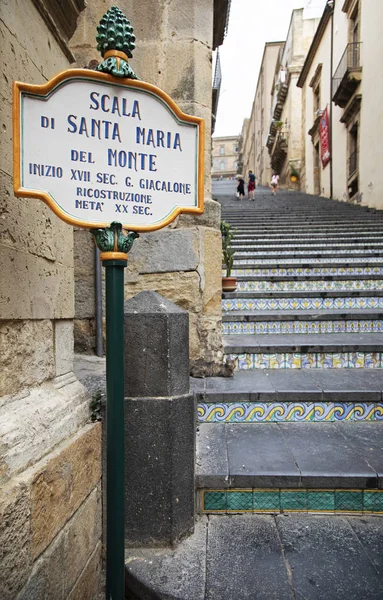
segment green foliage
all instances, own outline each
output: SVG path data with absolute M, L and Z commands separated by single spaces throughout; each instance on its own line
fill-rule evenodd
M 284 124 L 284 122 L 282 121 L 274 121 L 274 124 L 277 130 L 281 130 L 283 128 Z
M 235 251 L 232 247 L 231 243 L 235 233 L 235 231 L 230 224 L 223 220 L 222 219 L 220 227 L 222 236 L 222 255 L 223 261 L 226 267 L 226 277 L 230 277 L 233 266 Z
M 298 179 L 300 176 L 299 172 L 290 162 L 290 168 L 291 174 L 292 176 L 296 176 Z

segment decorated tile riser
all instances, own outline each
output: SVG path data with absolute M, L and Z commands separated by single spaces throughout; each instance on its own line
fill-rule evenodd
M 342 291 L 351 290 L 383 290 L 383 280 L 346 280 L 324 281 L 279 281 L 275 282 L 269 281 L 238 281 L 237 291 L 321 291 L 338 290 Z
M 234 265 L 241 265 L 252 264 L 255 262 L 258 264 L 268 264 L 275 263 L 277 266 L 284 263 L 291 264 L 300 264 L 303 262 L 309 262 L 313 264 L 328 263 L 342 263 L 347 262 L 346 257 L 323 257 L 319 258 L 313 257 L 308 261 L 302 261 L 302 258 L 280 258 L 273 260 L 270 258 L 259 259 L 261 258 L 253 259 L 242 259 L 238 260 L 234 259 Z M 372 263 L 376 262 L 383 263 L 383 257 L 369 256 L 368 258 L 364 257 L 352 257 L 352 263 Z
M 323 422 L 346 421 L 383 421 L 383 403 L 346 402 L 342 403 L 322 402 L 271 402 L 267 403 L 255 402 L 229 402 L 225 403 L 198 403 L 198 421 L 202 423 L 259 423 L 292 422 Z
M 383 490 L 349 489 L 311 489 L 307 488 L 299 489 L 280 489 L 218 490 L 202 490 L 202 511 L 207 513 L 221 513 L 244 512 L 262 513 L 266 512 L 275 513 L 292 512 L 337 513 L 341 514 L 348 513 L 379 514 L 383 513 Z
M 318 298 L 264 298 L 248 299 L 244 298 L 222 299 L 222 310 L 224 311 L 279 310 L 304 310 L 313 309 L 317 310 L 336 309 L 372 309 L 383 308 L 383 297 L 340 297 Z
M 240 370 L 265 369 L 309 369 L 313 368 L 324 369 L 357 368 L 383 368 L 382 359 L 383 353 L 379 352 L 365 352 L 323 353 L 317 353 L 257 353 L 229 354 L 228 358 L 234 360 L 236 368 Z
M 223 335 L 237 335 L 241 334 L 248 335 L 255 334 L 259 335 L 266 334 L 285 334 L 340 333 L 372 333 L 383 332 L 383 320 L 369 320 L 365 321 L 359 320 L 344 320 L 342 321 L 274 321 L 252 322 L 248 323 L 244 322 L 223 322 L 222 327 L 222 331 Z
M 383 275 L 383 267 L 316 267 L 280 268 L 276 267 L 276 268 L 253 269 L 247 268 L 242 269 L 238 268 L 232 270 L 232 275 L 236 276 L 310 276 L 353 275 Z M 225 275 L 224 270 L 221 274 Z

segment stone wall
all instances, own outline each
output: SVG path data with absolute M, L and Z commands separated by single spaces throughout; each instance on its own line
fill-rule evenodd
M 152 289 L 190 311 L 190 362 L 218 363 L 222 361 L 221 316 L 221 271 L 220 206 L 211 199 L 210 172 L 211 166 L 211 59 L 213 32 L 213 0 L 160 0 L 156 2 L 149 1 L 121 0 L 119 7 L 130 20 L 137 38 L 132 67 L 140 78 L 165 90 L 177 103 L 184 112 L 204 118 L 206 131 L 205 146 L 205 214 L 201 216 L 181 216 L 170 226 L 157 232 L 142 235 L 134 244 L 126 272 L 125 297 L 129 298 L 141 290 Z M 76 315 L 75 346 L 80 351 L 88 351 L 94 348 L 94 302 L 87 304 L 80 297 L 89 291 L 89 297 L 93 299 L 94 268 L 89 249 L 93 242 L 82 233 L 76 231 L 75 236 L 82 236 L 75 243 L 76 252 L 75 259 Z M 88 65 L 91 60 L 100 60 L 95 41 L 95 28 L 108 7 L 103 0 L 95 0 L 82 12 L 77 30 L 70 43 L 79 67 Z
M 73 228 L 61 222 L 40 200 L 14 198 L 13 192 L 12 101 L 12 80 L 42 84 L 59 71 L 68 68 L 72 55 L 65 41 L 76 25 L 77 11 L 81 9 L 82 0 L 72 3 L 67 0 L 3 0 L 0 6 L 1 64 L 0 113 L 2 132 L 2 146 L 0 171 L 0 429 L 0 597 L 4 600 L 22 599 L 39 600 L 45 598 L 87 600 L 94 597 L 100 568 L 100 461 L 100 426 L 89 425 L 89 397 L 72 372 L 73 366 L 74 268 L 73 259 Z M 61 22 L 63 8 L 67 17 Z

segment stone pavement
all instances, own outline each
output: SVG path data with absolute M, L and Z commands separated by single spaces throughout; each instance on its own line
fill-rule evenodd
M 380 600 L 383 596 L 383 522 L 379 517 L 337 517 L 291 514 L 278 516 L 260 515 L 242 515 L 201 517 L 197 522 L 195 533 L 173 550 L 128 549 L 127 557 L 126 584 L 129 591 L 127 598 L 186 600 Z

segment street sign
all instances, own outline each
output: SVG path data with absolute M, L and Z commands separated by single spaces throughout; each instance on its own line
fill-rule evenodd
M 170 223 L 180 212 L 203 213 L 204 119 L 184 114 L 165 92 L 150 84 L 132 79 L 118 79 L 108 74 L 82 69 L 72 69 L 60 73 L 43 86 L 14 82 L 14 191 L 17 196 L 40 198 L 63 220 L 70 224 L 88 228 L 105 227 L 118 220 L 126 230 L 138 231 L 156 230 Z

